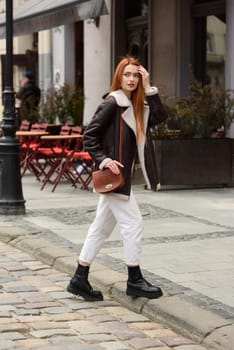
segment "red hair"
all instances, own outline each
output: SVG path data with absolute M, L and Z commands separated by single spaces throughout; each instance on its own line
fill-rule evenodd
M 137 127 L 137 138 L 144 134 L 144 90 L 142 82 L 142 78 L 140 74 L 138 85 L 136 89 L 132 92 L 132 100 Z M 125 67 L 130 64 L 134 65 L 139 66 L 141 65 L 139 60 L 136 58 L 132 56 L 124 56 L 119 63 L 116 68 L 113 79 L 111 87 L 111 92 L 116 90 L 121 89 L 123 74 Z

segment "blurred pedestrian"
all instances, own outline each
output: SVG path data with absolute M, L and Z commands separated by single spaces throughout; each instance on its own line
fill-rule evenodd
M 124 173 L 125 185 L 114 193 L 101 194 L 97 208 L 96 216 L 90 227 L 79 257 L 78 266 L 67 288 L 68 292 L 80 296 L 89 301 L 103 300 L 102 292 L 93 290 L 88 280 L 89 268 L 102 246 L 113 230 L 117 222 L 119 223 L 124 245 L 125 260 L 128 271 L 128 276 L 126 294 L 135 297 L 144 297 L 152 299 L 160 297 L 162 293 L 161 288 L 150 284 L 143 276 L 140 268 L 141 246 L 143 227 L 142 217 L 131 188 L 131 176 L 135 158 L 138 154 L 147 187 L 155 190 L 157 185 L 155 160 L 152 156 L 152 140 L 150 143 L 150 127 L 166 120 L 167 116 L 160 99 L 157 88 L 150 85 L 150 79 L 148 71 L 141 65 L 138 59 L 127 55 L 119 63 L 115 72 L 110 92 L 103 103 L 99 106 L 93 118 L 84 133 L 83 143 L 85 150 L 89 152 L 99 169 L 108 168 L 117 175 L 120 167 Z M 123 121 L 123 149 L 121 163 L 119 157 L 120 117 Z
M 39 105 L 41 96 L 41 92 L 40 88 L 36 85 L 32 71 L 28 71 L 24 74 L 22 82 L 22 86 L 16 95 L 16 97 L 19 101 L 19 116 L 21 121 L 25 119 L 29 121 L 30 121 L 31 124 L 39 122 Z

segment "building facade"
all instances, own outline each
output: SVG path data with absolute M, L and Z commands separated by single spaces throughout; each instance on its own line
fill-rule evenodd
M 84 93 L 85 103 L 83 119 L 84 124 L 88 123 L 103 96 L 109 89 L 113 72 L 119 58 L 127 53 L 139 56 L 142 62 L 150 71 L 153 83 L 158 86 L 163 94 L 170 96 L 182 96 L 188 94 L 191 77 L 191 70 L 202 83 L 209 83 L 222 86 L 228 89 L 234 89 L 234 1 L 229 0 L 92 0 L 82 2 L 83 9 L 79 8 L 81 2 L 72 0 L 70 4 L 71 8 L 76 2 L 78 16 L 74 21 L 68 20 L 69 0 L 65 9 L 62 5 L 65 1 L 59 1 L 61 7 L 55 10 L 54 17 L 48 19 L 42 11 L 41 22 L 35 21 L 38 30 L 27 35 L 19 35 L 14 37 L 14 52 L 15 56 L 14 77 L 14 88 L 18 90 L 22 73 L 26 69 L 31 69 L 35 72 L 39 84 L 43 91 L 52 86 L 58 86 L 65 83 L 82 86 Z M 0 43 L 2 88 L 4 85 L 4 39 L 0 39 Z M 36 0 L 14 0 L 14 7 L 15 11 L 27 3 L 32 3 Z M 22 34 L 24 25 L 26 30 L 26 20 L 22 19 L 20 29 Z M 4 11 L 4 1 L 0 0 L 0 13 Z M 61 20 L 59 24 L 55 19 L 58 10 Z M 31 13 L 32 22 L 37 14 Z M 48 6 L 52 6 L 53 1 L 48 1 Z M 230 136 L 234 137 L 231 129 Z M 96 15 L 91 15 L 95 10 Z M 61 15 L 64 10 L 64 16 Z

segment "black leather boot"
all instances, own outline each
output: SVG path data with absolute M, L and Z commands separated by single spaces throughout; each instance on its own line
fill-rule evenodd
M 162 290 L 158 287 L 152 285 L 147 281 L 143 278 L 141 271 L 139 266 L 135 266 L 131 267 L 128 266 L 128 277 L 126 293 L 127 295 L 135 297 L 144 297 L 150 299 L 155 299 L 160 297 L 163 295 Z
M 93 289 L 88 280 L 89 266 L 85 266 L 78 264 L 78 265 L 77 269 L 68 286 L 67 285 L 67 290 L 68 292 L 73 294 L 82 296 L 85 300 L 90 301 L 99 301 L 103 300 L 103 296 L 101 292 L 93 290 Z

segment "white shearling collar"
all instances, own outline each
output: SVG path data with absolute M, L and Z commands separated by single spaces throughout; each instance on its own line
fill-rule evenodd
M 119 90 L 114 91 L 109 94 L 109 96 L 113 96 L 115 98 L 118 105 L 118 106 L 123 107 L 129 107 L 131 104 L 131 102 L 123 91 L 124 90 L 119 89 Z

